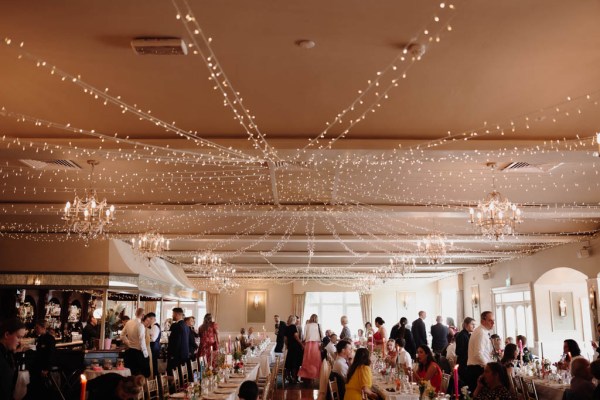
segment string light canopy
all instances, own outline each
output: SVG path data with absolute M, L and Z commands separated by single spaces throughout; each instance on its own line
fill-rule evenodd
M 155 231 L 151 231 L 141 234 L 140 234 L 138 238 L 132 238 L 131 243 L 133 250 L 138 254 L 149 259 L 156 257 L 161 257 L 165 251 L 169 250 L 170 240 L 167 239 L 159 233 Z
M 453 243 L 448 241 L 444 234 L 436 233 L 430 234 L 423 240 L 418 242 L 418 251 L 427 262 L 429 265 L 441 264 L 445 263 L 448 250 L 452 249 Z
M 475 225 L 481 234 L 488 239 L 494 239 L 497 241 L 507 235 L 514 235 L 516 225 L 522 222 L 522 211 L 516 204 L 509 201 L 508 199 L 495 189 L 495 178 L 493 179 L 493 191 L 487 195 L 485 199 L 478 204 L 476 212 L 473 208 L 469 208 L 470 217 L 469 222 Z M 487 166 L 495 169 L 496 163 L 488 163 Z
M 90 179 L 91 188 L 86 190 L 85 197 L 81 198 L 76 195 L 72 203 L 67 201 L 62 219 L 66 222 L 67 228 L 69 233 L 77 233 L 83 240 L 95 239 L 104 234 L 106 226 L 110 224 L 115 218 L 115 209 L 114 205 L 108 205 L 106 199 L 98 200 L 97 194 L 94 188 L 94 167 L 100 163 L 95 160 L 88 160 L 87 163 L 91 166 Z

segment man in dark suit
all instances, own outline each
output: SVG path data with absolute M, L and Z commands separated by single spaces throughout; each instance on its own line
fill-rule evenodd
M 177 307 L 172 310 L 172 318 L 173 322 L 171 326 L 167 350 L 168 354 L 167 367 L 167 371 L 168 375 L 172 375 L 172 370 L 187 362 L 190 354 L 189 343 L 189 337 L 190 329 L 184 320 L 183 308 Z
M 442 324 L 442 316 L 436 316 L 436 324 L 431 326 L 432 344 L 432 351 L 435 353 L 441 353 L 444 348 L 448 345 L 448 327 Z
M 411 332 L 413 336 L 414 341 L 417 348 L 422 345 L 427 345 L 427 335 L 424 320 L 426 317 L 426 311 L 419 311 L 419 318 L 412 322 Z
M 34 329 L 34 333 L 36 340 L 36 351 L 33 352 L 33 363 L 29 366 L 30 374 L 30 382 L 27 391 L 27 399 L 38 399 L 43 398 L 49 394 L 45 392 L 44 382 L 52 366 L 55 350 L 56 341 L 54 337 L 47 333 L 45 320 L 37 321 Z
M 276 346 L 274 352 L 277 353 L 283 353 L 284 342 L 285 336 L 286 323 L 280 320 L 280 319 L 279 315 L 275 315 L 274 318 L 275 324 Z
M 467 381 L 467 371 L 468 349 L 469 341 L 471 334 L 475 328 L 475 320 L 470 317 L 466 317 L 463 322 L 463 329 L 457 334 L 455 338 L 456 346 L 455 352 L 457 356 L 457 363 L 459 367 L 458 371 L 460 379 L 463 383 Z

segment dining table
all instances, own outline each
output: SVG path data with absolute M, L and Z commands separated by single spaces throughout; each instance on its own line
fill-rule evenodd
M 83 373 L 88 381 L 98 377 L 105 374 L 111 373 L 115 373 L 125 377 L 131 376 L 131 370 L 128 368 L 116 369 L 118 368 L 108 369 L 98 369 L 86 368 Z
M 260 353 L 246 358 L 246 362 L 253 363 L 258 363 L 259 367 L 258 376 L 262 378 L 268 376 L 270 371 L 270 365 L 274 362 L 276 357 L 275 352 L 276 343 L 273 342 L 268 344 Z
M 376 393 L 384 400 L 419 400 L 420 396 L 419 392 L 418 387 L 416 383 L 412 383 L 409 388 L 405 392 L 396 390 L 396 386 L 394 380 L 385 380 L 382 376 L 374 374 L 372 384 L 372 390 Z
M 566 389 L 568 389 L 570 385 L 569 384 L 559 383 L 558 382 L 545 379 L 539 379 L 527 376 L 523 376 L 523 380 L 528 381 L 532 381 L 535 385 L 536 391 L 538 395 L 538 400 L 562 400 Z

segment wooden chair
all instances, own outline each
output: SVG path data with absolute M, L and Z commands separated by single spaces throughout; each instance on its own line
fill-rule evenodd
M 448 388 L 451 375 L 449 374 L 443 373 L 442 376 L 442 378 L 440 390 L 443 393 L 447 393 L 447 390 Z
M 271 389 L 271 380 L 268 380 L 265 387 L 264 387 L 262 395 L 262 400 L 267 400 L 271 399 L 270 395 Z
M 335 380 L 330 380 L 329 383 L 330 400 L 342 400 L 340 398 L 337 381 Z
M 533 380 L 526 380 L 525 382 L 524 380 L 526 390 L 525 392 L 527 400 L 538 400 L 538 397 L 536 389 Z
M 198 361 L 196 360 L 192 361 L 191 362 L 191 372 L 193 378 L 199 371 Z
M 144 389 L 145 395 L 146 400 L 160 400 L 159 386 L 158 385 L 157 378 L 153 378 L 155 379 L 146 379 L 146 381 L 144 385 Z
M 287 353 L 287 349 L 282 356 L 280 354 L 278 357 L 280 360 L 279 369 L 278 367 L 277 374 L 279 376 L 281 376 L 282 388 L 283 389 L 285 389 L 285 361 Z M 276 377 L 276 381 L 277 383 L 277 379 Z
M 181 383 L 179 375 L 178 368 L 174 368 L 172 372 L 173 374 L 173 383 L 175 392 L 176 392 L 180 391 L 181 387 Z
M 166 373 L 162 374 L 158 376 L 160 384 L 160 389 L 162 397 L 163 400 L 169 399 L 168 398 L 170 393 L 169 390 L 169 381 L 168 377 Z
M 189 383 L 189 378 L 187 364 L 186 365 L 185 363 L 179 366 L 181 383 L 182 386 L 187 386 Z
M 522 400 L 526 398 L 524 387 L 523 379 L 519 376 L 514 376 L 516 377 L 511 377 L 511 378 L 514 388 L 516 395 L 517 400 Z

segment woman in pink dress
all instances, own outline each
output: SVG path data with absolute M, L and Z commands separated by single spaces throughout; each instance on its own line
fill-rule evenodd
M 198 334 L 200 338 L 200 345 L 198 351 L 198 357 L 205 356 L 208 364 L 216 368 L 217 357 L 213 357 L 213 351 L 218 350 L 219 343 L 218 338 L 218 326 L 212 319 L 212 315 L 209 313 L 204 316 L 203 324 L 199 327 Z
M 317 315 L 313 314 L 305 327 L 304 338 L 304 353 L 301 367 L 298 376 L 306 380 L 313 379 L 318 379 L 320 375 L 321 359 L 320 345 L 322 339 L 322 335 Z
M 380 317 L 375 318 L 375 323 L 377 330 L 373 335 L 374 349 L 381 349 L 381 355 L 385 358 L 386 352 L 387 332 L 385 326 L 384 327 L 385 321 Z

